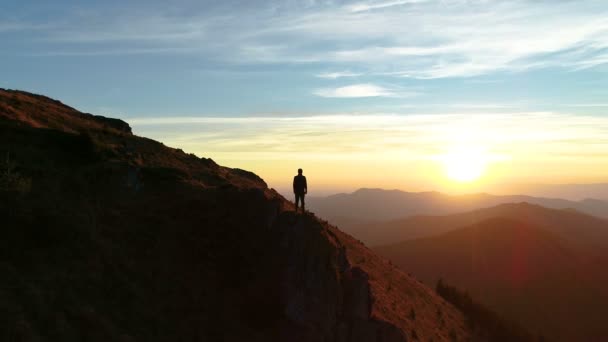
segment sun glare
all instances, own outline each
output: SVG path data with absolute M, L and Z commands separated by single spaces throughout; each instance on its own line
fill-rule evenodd
M 459 182 L 472 182 L 480 178 L 484 174 L 489 159 L 483 150 L 472 147 L 459 147 L 451 150 L 442 157 L 442 161 L 446 175 L 451 180 Z

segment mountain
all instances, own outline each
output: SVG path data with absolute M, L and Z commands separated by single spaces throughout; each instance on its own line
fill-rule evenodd
M 576 202 L 560 199 L 543 198 L 520 195 L 498 196 L 483 193 L 453 196 L 435 192 L 423 192 L 415 193 L 396 190 L 370 189 L 360 189 L 350 194 L 338 194 L 325 197 L 312 197 L 308 199 L 307 204 L 310 209 L 318 215 L 331 221 L 347 232 L 356 224 L 363 224 L 400 219 L 416 215 L 444 215 L 470 211 L 506 203 L 518 203 L 525 202 L 555 209 L 574 209 L 587 214 L 600 217 L 608 218 L 608 201 L 590 199 Z
M 506 317 L 519 323 L 532 332 L 540 333 L 556 341 L 598 341 L 608 339 L 608 329 L 603 318 L 608 315 L 608 290 L 605 285 L 608 277 L 605 271 L 608 266 L 608 255 L 605 250 L 590 248 L 581 243 L 604 236 L 596 244 L 607 246 L 606 227 L 594 236 L 586 235 L 595 228 L 585 226 L 585 220 L 592 220 L 577 213 L 554 211 L 555 216 L 546 221 L 539 219 L 546 209 L 528 205 L 520 206 L 519 211 L 529 213 L 516 219 L 509 217 L 484 218 L 470 225 L 435 236 L 378 247 L 375 251 L 391 260 L 397 265 L 429 284 L 436 284 L 440 279 L 467 291 L 473 298 Z M 560 220 L 568 220 L 574 217 L 580 218 L 579 225 L 574 221 L 556 227 Z M 500 212 L 506 208 L 496 208 L 493 212 Z M 579 239 L 578 234 L 587 236 Z
M 512 191 L 524 193 L 533 196 L 537 196 L 568 199 L 581 201 L 590 198 L 594 198 L 604 200 L 608 200 L 608 183 L 594 183 L 592 184 L 533 184 L 509 185 L 509 189 Z
M 545 228 L 584 247 L 608 249 L 608 220 L 595 217 L 570 209 L 551 209 L 528 203 L 509 203 L 488 208 L 480 209 L 468 212 L 441 216 L 413 216 L 402 219 L 368 224 L 353 224 L 344 226 L 347 232 L 370 246 L 384 245 L 392 243 L 437 235 L 483 221 L 492 218 L 501 217 L 519 220 Z
M 0 89 L 0 322 L 0 341 L 317 341 L 457 341 L 479 340 L 482 335 L 468 327 L 466 316 L 427 287 L 336 228 L 310 214 L 296 214 L 292 205 L 252 172 L 220 166 L 210 159 L 201 158 L 133 134 L 125 122 L 79 112 L 55 100 L 25 92 Z

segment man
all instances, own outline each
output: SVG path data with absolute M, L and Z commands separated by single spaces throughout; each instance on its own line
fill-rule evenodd
M 298 171 L 298 175 L 294 177 L 293 184 L 293 191 L 295 195 L 296 212 L 297 212 L 300 199 L 302 206 L 301 206 L 303 214 L 305 211 L 305 194 L 307 194 L 307 184 L 306 177 L 302 175 L 303 172 L 301 168 Z

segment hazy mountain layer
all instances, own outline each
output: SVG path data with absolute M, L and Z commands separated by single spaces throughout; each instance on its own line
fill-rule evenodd
M 517 209 L 521 214 L 518 218 L 506 217 L 485 218 L 467 227 L 449 231 L 441 235 L 378 247 L 376 251 L 429 284 L 434 284 L 441 278 L 461 289 L 465 289 L 476 299 L 505 316 L 520 323 L 531 331 L 541 333 L 555 341 L 600 341 L 608 339 L 608 329 L 603 318 L 608 315 L 608 291 L 606 287 L 608 262 L 606 231 L 606 226 L 593 225 L 593 219 L 580 214 L 563 212 L 521 204 Z M 475 216 L 469 214 L 437 218 L 442 222 L 448 222 L 450 218 L 460 219 Z M 490 212 L 499 213 L 505 208 L 493 208 Z
M 549 230 L 584 247 L 604 249 L 608 248 L 608 221 L 573 210 L 567 209 L 551 209 L 527 203 L 513 203 L 456 214 L 439 216 L 414 216 L 402 219 L 368 224 L 359 224 L 344 225 L 343 229 L 353 236 L 372 246 L 389 244 L 401 241 L 433 236 L 480 222 L 492 218 L 501 217 L 524 221 Z
M 346 231 L 354 224 L 375 223 L 381 221 L 394 220 L 416 215 L 442 215 L 451 214 L 495 206 L 500 204 L 525 202 L 539 205 L 549 208 L 562 209 L 571 208 L 595 216 L 608 218 L 608 202 L 604 201 L 591 199 L 578 202 L 560 199 L 542 198 L 521 195 L 507 196 L 496 196 L 484 193 L 467 195 L 451 196 L 436 192 L 429 192 L 413 193 L 396 190 L 368 189 L 361 189 L 349 194 L 339 194 L 326 197 L 313 197 L 308 200 L 308 207 L 321 217 L 328 219 Z

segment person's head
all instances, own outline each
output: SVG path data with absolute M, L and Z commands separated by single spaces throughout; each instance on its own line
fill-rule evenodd
M 302 175 L 303 171 L 300 167 L 298 170 L 298 174 L 301 175 Z

